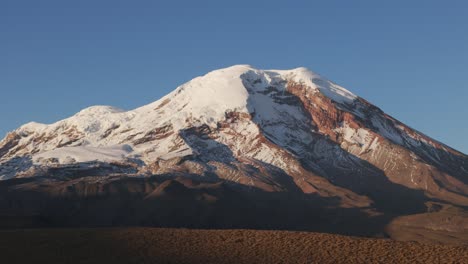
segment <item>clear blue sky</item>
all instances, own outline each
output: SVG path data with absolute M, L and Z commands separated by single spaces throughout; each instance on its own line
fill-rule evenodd
M 48 1 L 0 0 L 0 136 L 28 121 L 50 123 L 71 115 L 85 107 L 98 104 L 130 109 L 154 101 L 184 82 L 215 69 L 236 64 L 249 64 L 259 68 L 291 68 L 304 66 L 327 77 L 380 107 L 385 111 L 409 125 L 463 152 L 468 153 L 468 6 L 466 1 L 258 1 L 129 1 L 108 0 Z

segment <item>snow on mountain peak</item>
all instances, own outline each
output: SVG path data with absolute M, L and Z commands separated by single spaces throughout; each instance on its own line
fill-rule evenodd
M 311 71 L 305 67 L 301 67 L 289 70 L 262 70 L 254 68 L 249 65 L 236 65 L 229 67 L 212 71 L 205 75 L 194 79 L 179 87 L 178 91 L 185 90 L 189 90 L 192 95 L 198 94 L 198 97 L 193 96 L 196 104 L 200 104 L 213 103 L 213 99 L 218 104 L 225 105 L 226 107 L 243 108 L 247 97 L 246 87 L 244 81 L 251 80 L 261 84 L 254 86 L 259 89 L 266 89 L 272 84 L 279 83 L 282 81 L 299 83 L 305 85 L 305 87 L 316 90 L 338 103 L 350 103 L 358 97 L 344 88 Z
M 318 90 L 323 94 L 336 102 L 341 103 L 351 103 L 358 97 L 346 89 L 332 82 L 320 75 L 311 71 L 304 67 L 300 67 L 290 70 L 269 70 L 265 72 L 274 74 L 278 74 L 282 76 L 289 81 L 292 81 L 303 84 L 310 88 Z
M 43 129 L 47 128 L 47 126 L 49 125 L 36 122 L 30 122 L 23 125 L 19 128 L 16 130 L 18 131 L 26 133 L 30 131 L 39 131 Z
M 315 89 L 336 102 L 341 103 L 350 103 L 358 97 L 346 89 L 332 82 L 320 75 L 312 71 L 305 67 L 300 67 L 288 70 L 264 70 L 256 69 L 249 65 L 235 65 L 230 67 L 213 71 L 206 75 L 213 75 L 218 77 L 225 78 L 240 76 L 244 79 L 247 75 L 254 79 L 255 76 L 260 78 L 265 77 L 269 82 L 273 79 L 281 79 L 286 81 L 290 81 L 303 84 L 308 88 Z M 262 86 L 265 88 L 268 86 Z
M 152 109 L 159 109 L 163 107 L 166 114 L 162 118 L 170 116 L 170 120 L 176 128 L 183 127 L 186 119 L 197 120 L 201 124 L 209 124 L 216 125 L 217 121 L 224 118 L 226 111 L 233 111 L 249 113 L 253 111 L 252 102 L 252 92 L 264 92 L 272 87 L 285 91 L 287 83 L 291 82 L 303 84 L 305 89 L 312 89 L 323 94 L 338 103 L 351 103 L 357 97 L 350 92 L 303 67 L 290 70 L 264 70 L 256 69 L 249 65 L 235 65 L 230 67 L 212 71 L 203 76 L 197 77 L 180 86 L 176 90 L 159 100 L 149 105 L 136 110 L 139 113 L 143 112 L 150 113 Z M 254 100 L 256 104 L 268 103 L 260 100 Z M 169 110 L 172 114 L 168 115 Z
M 109 114 L 118 113 L 124 112 L 125 111 L 116 107 L 110 106 L 101 105 L 97 105 L 95 106 L 91 106 L 81 110 L 74 116 L 92 116 Z
M 357 96 L 303 67 L 289 70 L 264 70 L 256 69 L 249 65 L 235 65 L 230 67 L 212 71 L 204 75 L 193 79 L 157 101 L 133 110 L 126 111 L 110 106 L 94 106 L 86 108 L 68 118 L 49 125 L 34 123 L 27 124 L 16 130 L 20 138 L 18 144 L 25 146 L 20 153 L 33 153 L 34 162 L 46 162 L 56 156 L 61 164 L 73 160 L 79 161 L 90 160 L 115 159 L 140 156 L 150 161 L 156 158 L 186 155 L 193 152 L 193 147 L 183 143 L 173 146 L 182 132 L 187 129 L 204 125 L 215 128 L 226 119 L 226 114 L 232 112 L 252 114 L 255 123 L 265 124 L 263 128 L 282 145 L 289 145 L 294 149 L 293 143 L 287 143 L 290 138 L 301 138 L 302 142 L 311 142 L 312 138 L 303 131 L 312 130 L 302 109 L 300 104 L 288 103 L 291 98 L 285 91 L 290 83 L 300 84 L 303 89 L 312 89 L 312 94 L 321 93 L 338 103 L 351 103 Z M 244 129 L 250 135 L 259 134 L 258 127 L 251 121 Z M 280 129 L 277 124 L 284 124 L 290 128 L 299 124 L 304 130 Z M 133 150 L 122 152 L 118 146 L 124 144 L 132 144 Z M 100 153 L 94 148 L 105 148 L 110 150 L 104 154 Z
M 284 91 L 287 83 L 293 82 L 303 85 L 304 89 L 311 89 L 319 92 L 338 103 L 352 103 L 356 96 L 350 92 L 304 67 L 287 70 L 264 70 L 256 69 L 249 65 L 235 65 L 230 67 L 211 71 L 203 76 L 197 77 L 182 85 L 172 92 L 159 100 L 145 106 L 130 111 L 126 111 L 110 106 L 94 106 L 83 109 L 73 116 L 50 125 L 35 123 L 27 124 L 16 130 L 24 134 L 37 133 L 55 134 L 73 129 L 76 133 L 86 135 L 86 142 L 103 144 L 107 139 L 102 136 L 118 126 L 123 130 L 130 129 L 137 131 L 144 131 L 170 123 L 174 130 L 179 130 L 185 128 L 188 122 L 192 125 L 200 125 L 205 124 L 216 127 L 217 122 L 225 118 L 225 113 L 232 111 L 248 113 L 256 112 L 264 118 L 273 118 L 278 115 L 278 110 L 297 112 L 295 108 L 279 106 L 264 93 L 272 87 Z

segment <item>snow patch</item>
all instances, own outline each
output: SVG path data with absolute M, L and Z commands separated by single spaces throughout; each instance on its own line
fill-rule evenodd
M 98 161 L 108 162 L 113 161 L 120 161 L 125 159 L 134 150 L 128 145 L 117 145 L 119 146 L 97 147 L 86 146 L 72 147 L 65 147 L 44 152 L 39 154 L 33 155 L 33 163 L 39 165 L 45 163 L 54 159 L 56 163 L 64 164 L 79 163 L 83 162 Z
M 289 70 L 269 70 L 264 72 L 272 74 L 278 74 L 285 77 L 289 81 L 303 84 L 313 89 L 320 91 L 324 95 L 334 101 L 341 104 L 345 103 L 350 104 L 358 97 L 346 89 L 330 81 L 318 74 L 311 71 L 304 67 L 300 67 L 295 69 Z

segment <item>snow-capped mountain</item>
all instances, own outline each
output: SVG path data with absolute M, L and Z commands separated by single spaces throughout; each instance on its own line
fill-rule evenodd
M 133 110 L 125 111 L 109 106 L 94 106 L 83 110 L 71 117 L 52 124 L 29 123 L 8 134 L 0 143 L 0 179 L 48 176 L 55 177 L 95 176 L 94 179 L 114 175 L 138 176 L 167 175 L 218 179 L 230 183 L 271 192 L 297 192 L 336 199 L 339 206 L 345 208 L 369 208 L 383 199 L 401 199 L 402 203 L 394 203 L 401 207 L 407 197 L 403 194 L 414 192 L 428 200 L 442 201 L 455 205 L 468 206 L 468 156 L 432 139 L 400 122 L 373 105 L 342 87 L 304 68 L 288 70 L 260 70 L 247 65 L 239 65 L 214 71 L 185 83 L 160 100 Z

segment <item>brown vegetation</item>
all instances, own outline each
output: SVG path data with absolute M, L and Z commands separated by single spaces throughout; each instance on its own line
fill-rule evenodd
M 468 247 L 426 244 L 411 242 L 401 242 L 385 239 L 374 239 L 350 237 L 318 233 L 277 231 L 235 230 L 205 230 L 142 228 L 125 228 L 121 229 L 38 229 L 1 231 L 0 240 L 0 253 L 3 263 L 465 263 L 468 259 Z

